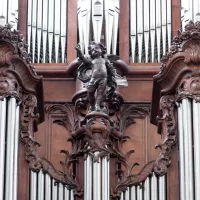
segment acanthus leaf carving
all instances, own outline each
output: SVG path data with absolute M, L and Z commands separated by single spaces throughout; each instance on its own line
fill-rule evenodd
M 54 119 L 53 123 L 57 123 L 57 124 L 61 125 L 71 132 L 71 133 L 75 131 L 79 128 L 80 124 L 78 117 L 75 111 L 74 106 L 70 105 L 66 103 L 62 104 L 46 104 L 45 107 L 45 111 L 49 114 L 47 115 L 52 114 L 60 113 L 63 115 L 58 118 Z
M 150 104 L 140 104 L 138 105 L 125 105 L 121 108 L 120 112 L 116 113 L 117 119 L 115 122 L 115 127 L 118 131 L 123 132 L 129 126 L 135 123 L 135 119 L 138 118 L 143 118 L 150 113 Z

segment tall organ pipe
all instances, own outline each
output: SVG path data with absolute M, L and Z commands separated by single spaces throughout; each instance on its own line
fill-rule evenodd
M 195 179 L 195 199 L 198 199 L 200 196 L 200 163 L 200 150 L 199 146 L 200 142 L 200 134 L 199 136 L 200 130 L 200 103 L 196 103 L 194 99 L 193 101 L 193 121 L 194 139 L 194 161 Z
M 5 137 L 6 123 L 6 103 L 7 103 L 5 98 L 2 98 L 4 99 L 0 101 L 0 116 L 1 114 L 0 121 L 0 134 L 1 132 L 0 137 L 0 200 L 1 200 L 5 199 L 3 198 L 4 188 L 4 167 L 5 161 L 4 163 L 5 157 L 5 139 L 6 135 Z
M 185 185 L 185 159 L 184 144 L 184 140 L 183 123 L 183 107 L 182 103 L 181 103 L 178 109 L 178 120 L 179 136 L 179 149 L 180 165 L 180 199 L 185 199 L 185 194 L 186 190 Z
M 14 161 L 13 178 L 13 188 L 14 186 L 13 193 L 13 200 L 17 200 L 17 191 L 18 179 L 17 181 L 18 175 L 17 177 L 18 173 L 18 154 L 19 138 L 19 107 L 20 109 L 19 104 L 16 109 L 15 127 L 14 140 Z
M 184 144 L 185 158 L 187 158 L 187 160 L 185 160 L 185 187 L 188 191 L 184 194 L 186 194 L 185 198 L 188 199 L 193 200 L 194 198 L 194 194 L 193 171 L 193 164 L 192 145 L 192 126 L 191 109 L 192 109 L 191 104 L 191 100 L 187 99 L 183 99 L 182 101 L 183 107 L 183 122 L 184 140 Z
M 13 200 L 13 195 L 14 189 L 13 180 L 14 162 L 14 144 L 15 126 L 16 108 L 16 99 L 11 97 L 12 98 L 8 98 L 8 107 L 7 128 L 7 132 L 6 157 L 6 171 L 5 178 L 6 176 L 5 183 L 5 200 Z

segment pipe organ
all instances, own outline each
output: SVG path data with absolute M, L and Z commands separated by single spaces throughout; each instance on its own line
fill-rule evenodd
M 6 97 L 8 98 L 1 97 L 0 106 L 1 119 L 0 120 L 0 128 L 1 132 L 0 141 L 1 150 L 0 155 L 1 162 L 0 173 L 0 199 L 3 200 L 3 199 L 10 200 L 17 200 L 17 183 L 18 161 L 18 154 L 19 132 L 19 106 L 16 99 L 12 97 Z
M 118 40 L 118 27 L 119 14 L 120 10 L 119 5 L 120 1 L 118 0 L 78 0 L 77 3 L 78 25 L 79 39 L 78 43 L 79 42 L 81 46 L 81 49 L 86 53 L 88 52 L 87 48 L 89 44 L 89 42 L 95 40 L 93 41 L 99 42 L 103 40 L 105 42 L 107 49 L 108 54 L 116 54 L 117 52 Z
M 18 0 L 1 0 L 0 3 L 0 25 L 3 26 L 6 24 L 9 24 L 13 26 L 13 28 L 17 30 L 18 28 Z
M 191 1 L 185 0 L 181 0 L 181 13 L 182 27 L 183 31 L 186 24 L 187 25 L 190 20 L 194 21 L 195 22 L 200 20 L 200 5 L 198 0 Z
M 66 63 L 66 52 L 67 18 L 67 0 L 58 1 L 50 0 L 45 0 L 41 2 L 34 0 L 28 0 L 28 6 L 27 11 L 28 9 L 27 24 L 27 35 L 28 51 L 31 55 L 33 63 Z
M 28 200 L 42 200 L 46 199 L 57 200 L 64 200 L 62 199 L 70 200 L 74 200 L 73 190 L 69 189 L 64 185 L 62 183 L 58 183 L 47 174 L 45 174 L 41 171 L 37 173 L 32 171 L 30 173 L 30 199 Z
M 200 43 L 199 22 L 195 23 L 191 21 L 185 26 L 185 30 L 177 36 L 175 38 L 173 42 L 172 49 L 176 49 L 170 58 L 170 54 L 163 64 L 162 72 L 154 77 L 154 87 L 153 92 L 155 92 L 153 100 L 152 108 L 154 112 L 158 112 L 158 111 L 155 105 L 157 103 L 155 99 L 157 95 L 161 95 L 160 104 L 160 115 L 157 122 L 162 130 L 163 134 L 167 135 L 168 141 L 165 146 L 172 149 L 176 144 L 178 147 L 178 158 L 179 162 L 177 171 L 179 171 L 179 191 L 180 199 L 188 199 L 195 200 L 199 199 L 199 192 L 200 188 L 199 181 L 199 116 L 199 81 L 200 77 L 199 72 L 200 61 L 199 58 L 197 59 L 200 49 Z M 162 91 L 162 95 L 155 91 L 157 87 L 160 87 L 159 91 Z M 155 114 L 152 118 L 152 122 L 155 122 Z M 170 76 L 170 82 L 168 81 L 164 83 L 169 77 Z M 183 36 L 187 35 L 187 37 Z
M 110 190 L 109 192 L 110 184 L 110 180 L 109 182 L 110 176 L 110 172 L 109 174 L 110 166 L 110 162 L 109 162 L 107 157 L 101 158 L 99 162 L 94 162 L 90 155 L 88 156 L 86 160 L 84 162 L 84 191 L 85 191 L 84 195 L 84 199 L 93 200 L 91 199 L 104 200 L 108 200 L 110 196 Z
M 154 173 L 152 176 L 147 178 L 143 183 L 141 186 L 136 186 L 128 187 L 126 191 L 121 194 L 120 200 L 130 200 L 128 199 L 135 200 L 148 200 L 152 199 L 157 200 L 165 200 L 167 199 L 166 192 L 166 178 L 165 176 L 161 177 L 157 177 Z
M 169 50 L 171 43 L 171 26 L 172 22 L 171 15 L 171 0 L 148 0 L 140 1 L 130 0 L 130 39 L 131 53 L 130 62 L 136 62 L 140 63 L 142 62 L 146 63 L 151 62 L 160 62 L 161 57 L 166 54 Z
M 160 200 L 198 200 L 200 195 L 200 147 L 199 127 L 200 121 L 200 38 L 199 5 L 198 1 L 180 1 L 183 32 L 179 32 L 171 42 L 171 37 L 176 22 L 173 18 L 178 0 L 144 0 L 140 1 L 128 0 L 122 0 L 130 5 L 126 13 L 122 13 L 125 8 L 121 0 L 81 0 L 73 1 L 37 0 L 0 1 L 0 184 L 0 200 Z M 22 2 L 27 7 L 26 24 L 18 23 L 18 6 Z M 125 37 L 120 29 L 121 19 L 127 19 L 124 15 L 128 16 L 129 22 L 128 29 L 128 41 L 119 40 Z M 96 82 L 91 82 L 91 67 L 105 68 L 104 75 L 100 76 Z M 116 54 L 124 49 L 119 46 L 127 42 L 129 63 L 125 62 Z M 23 37 L 20 32 L 13 30 L 18 27 L 26 27 L 28 48 L 24 43 Z M 80 44 L 76 46 L 79 60 L 71 55 L 68 61 L 67 53 L 74 51 L 75 40 Z M 72 26 L 77 30 L 77 36 L 69 26 L 72 13 L 77 17 Z M 93 57 L 88 54 L 88 50 L 92 50 L 99 55 Z M 152 86 L 152 76 L 158 72 L 153 78 L 153 89 L 152 96 L 149 92 Z M 156 62 L 161 62 L 161 67 L 159 71 Z M 154 124 L 159 129 L 156 135 Z M 75 59 L 71 63 L 67 63 L 71 58 Z M 128 83 L 128 87 L 118 88 Z M 33 61 L 35 68 L 31 65 Z M 195 20 L 187 23 L 191 19 Z

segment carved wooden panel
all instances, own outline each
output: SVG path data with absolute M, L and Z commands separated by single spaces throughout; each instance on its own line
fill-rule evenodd
M 60 165 L 60 161 L 64 160 L 65 156 L 59 152 L 62 150 L 68 150 L 70 153 L 72 148 L 70 141 L 69 143 L 68 140 L 71 136 L 69 130 L 70 126 L 68 124 L 68 117 L 72 117 L 70 115 L 70 108 L 74 109 L 73 108 L 73 107 L 74 106 L 63 103 L 53 103 L 55 104 L 49 103 L 51 104 L 47 103 L 45 105 L 45 122 L 42 123 L 39 127 L 38 132 L 35 133 L 35 136 L 36 140 L 42 144 L 40 148 L 39 146 L 37 149 L 41 156 L 41 157 L 45 157 L 47 159 L 53 164 L 56 169 L 62 171 L 62 166 Z
M 123 152 L 125 153 L 133 149 L 135 151 L 130 156 L 128 160 L 129 164 L 136 163 L 140 165 L 136 167 L 133 170 L 134 173 L 138 173 L 144 166 L 144 165 L 153 160 L 155 160 L 158 155 L 160 151 L 161 150 L 155 149 L 155 145 L 159 143 L 161 139 L 161 135 L 157 133 L 157 127 L 153 126 L 150 122 L 150 115 L 149 117 L 150 109 L 150 104 L 131 104 L 129 105 L 125 105 L 123 109 L 122 110 L 122 118 L 123 116 L 123 111 L 126 116 L 123 120 L 125 124 L 129 125 L 124 131 L 125 136 L 127 136 L 131 138 L 127 140 L 127 142 L 123 144 Z

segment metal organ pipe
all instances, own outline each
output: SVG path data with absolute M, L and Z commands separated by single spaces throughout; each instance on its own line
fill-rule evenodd
M 73 190 L 69 190 L 66 186 L 61 183 L 58 183 L 47 174 L 46 174 L 42 171 L 38 172 L 38 173 L 31 171 L 30 174 L 30 200 L 65 200 L 74 200 L 74 195 Z
M 152 177 L 147 177 L 147 179 L 146 179 L 141 187 L 140 186 L 136 186 L 128 187 L 126 191 L 122 193 L 121 194 L 120 200 L 151 200 L 149 199 L 158 200 L 166 200 L 166 189 L 165 176 L 161 177 L 158 177 L 153 173 Z
M 197 200 L 200 196 L 200 167 L 199 169 L 200 163 L 200 149 L 199 151 L 200 137 L 199 133 L 200 131 L 200 104 L 195 102 L 195 100 L 193 100 L 193 120 L 194 140 L 194 163 L 195 181 L 195 199 Z
M 183 126 L 184 144 L 184 153 L 185 158 L 188 158 L 185 161 L 185 189 L 189 190 L 185 193 L 185 198 L 193 200 L 194 198 L 194 192 L 193 187 L 194 189 L 193 180 L 193 164 L 192 145 L 192 126 L 191 109 L 192 109 L 191 102 L 189 99 L 184 99 L 182 100 L 183 110 Z
M 18 0 L 9 0 L 11 1 L 0 0 L 0 24 L 1 26 L 5 26 L 5 24 L 9 24 L 12 25 L 14 29 L 17 29 L 18 23 Z
M 200 4 L 198 0 L 191 1 L 189 0 L 181 0 L 181 13 L 182 25 L 182 29 L 184 28 L 187 23 L 191 20 L 195 22 L 200 20 Z
M 5 185 L 5 200 L 13 200 L 14 190 L 13 178 L 14 166 L 14 146 L 15 140 L 14 142 L 15 130 L 15 126 L 16 108 L 16 99 L 11 97 L 9 97 L 8 100 L 8 105 L 7 109 L 8 113 L 7 122 L 7 131 L 6 136 L 7 134 L 6 143 L 6 164 Z
M 131 9 L 130 16 L 130 28 L 131 42 L 130 47 L 131 45 L 131 54 L 132 58 L 130 60 L 133 62 L 160 62 L 160 57 L 167 53 L 171 44 L 171 0 L 142 0 L 144 1 L 136 0 L 130 0 L 130 5 Z M 135 48 L 137 44 L 138 48 Z
M 78 0 L 77 7 L 78 21 L 79 35 L 79 39 L 80 45 L 82 50 L 86 53 L 88 52 L 87 48 L 89 44 L 89 41 L 94 40 L 97 42 L 101 42 L 101 39 L 105 39 L 105 43 L 107 48 L 107 53 L 110 54 L 116 54 L 117 48 L 118 27 L 119 15 L 120 10 L 119 7 L 119 0 Z M 94 35 L 94 38 L 91 38 L 91 32 L 90 34 L 91 26 L 91 20 L 92 22 L 93 31 Z M 102 34 L 102 25 L 105 23 L 105 38 Z M 103 24 L 103 22 L 104 18 L 106 20 Z
M 6 126 L 6 106 L 7 102 L 5 98 L 2 99 L 4 100 L 0 100 L 0 115 L 1 113 L 0 122 L 0 153 L 0 200 L 2 200 L 4 199 L 3 195 L 4 195 L 4 174 L 5 154 L 5 144 L 6 132 L 5 134 Z
M 84 162 L 84 199 L 91 200 L 109 200 L 110 198 L 110 172 L 109 174 L 110 168 L 110 162 L 109 162 L 107 157 L 100 158 L 99 162 L 94 162 L 94 161 L 90 155 L 89 154 L 87 158 Z M 94 152 L 95 156 L 99 153 L 98 152 Z
M 16 110 L 15 125 L 14 142 L 14 164 L 13 168 L 14 166 L 13 173 L 13 188 L 14 186 L 13 193 L 13 200 L 17 200 L 17 193 L 18 177 L 18 154 L 19 138 L 19 121 L 20 123 L 19 116 L 19 111 L 20 109 L 19 105 L 16 105 Z
M 184 140 L 183 123 L 183 107 L 181 103 L 178 109 L 178 120 L 179 136 L 179 149 L 180 165 L 180 197 L 181 199 L 185 199 L 185 194 L 186 190 L 185 185 L 185 157 L 184 144 Z
M 28 53 L 30 53 L 32 57 L 32 62 L 41 63 L 51 62 L 58 63 L 60 62 L 63 63 L 67 60 L 65 59 L 66 45 L 66 39 L 67 11 L 67 1 L 65 0 L 58 1 L 54 0 L 43 0 L 42 3 L 37 0 L 28 0 L 28 15 L 27 26 L 28 32 L 27 36 L 28 46 Z

